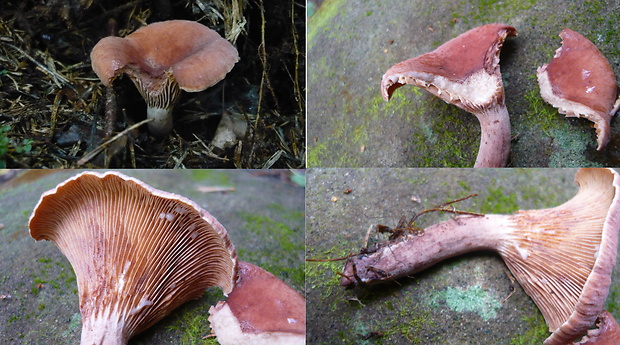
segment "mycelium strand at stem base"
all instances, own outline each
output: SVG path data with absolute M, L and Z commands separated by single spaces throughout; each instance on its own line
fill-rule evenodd
M 591 326 L 602 311 L 610 283 L 611 270 L 615 264 L 620 208 L 620 179 L 617 173 L 610 169 L 580 169 L 574 180 L 580 187 L 578 194 L 570 200 L 556 208 L 524 211 L 511 215 L 460 216 L 426 228 L 421 236 L 409 235 L 380 245 L 369 253 L 352 258 L 346 263 L 340 283 L 346 287 L 389 281 L 414 274 L 450 257 L 480 250 L 492 250 L 498 252 L 526 292 L 541 310 L 552 334 L 544 344 L 564 344 L 579 337 Z

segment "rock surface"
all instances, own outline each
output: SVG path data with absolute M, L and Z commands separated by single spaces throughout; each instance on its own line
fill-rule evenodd
M 432 51 L 441 44 L 473 28 L 487 23 L 500 22 L 513 26 L 518 30 L 518 36 L 507 39 L 502 51 L 500 64 L 506 92 L 506 105 L 511 118 L 513 139 L 509 166 L 544 167 L 618 166 L 620 162 L 620 124 L 613 119 L 610 146 L 601 152 L 596 151 L 596 134 L 586 119 L 567 119 L 540 98 L 535 69 L 551 60 L 562 39 L 557 36 L 564 27 L 569 27 L 590 39 L 609 61 L 616 75 L 620 74 L 620 37 L 616 34 L 620 21 L 617 2 L 593 1 L 528 0 L 488 1 L 462 0 L 430 1 L 423 0 L 399 1 L 327 0 L 308 21 L 308 167 L 472 167 L 478 150 L 480 131 L 477 119 L 472 115 L 446 103 L 418 88 L 407 86 L 397 90 L 390 102 L 383 102 L 380 92 L 380 81 L 385 71 L 398 62 Z

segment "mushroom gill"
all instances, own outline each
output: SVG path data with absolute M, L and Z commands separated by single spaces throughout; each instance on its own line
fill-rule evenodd
M 620 228 L 620 176 L 612 169 L 579 169 L 574 180 L 580 187 L 579 192 L 570 200 L 559 206 L 547 209 L 520 211 L 512 215 L 459 216 L 426 228 L 421 236 L 410 235 L 382 244 L 369 254 L 362 254 L 347 261 L 340 284 L 347 287 L 389 281 L 416 273 L 450 257 L 478 250 L 492 250 L 498 252 L 525 291 L 540 309 L 552 335 L 545 341 L 545 345 L 563 345 L 580 337 L 592 326 L 601 312 L 611 284 L 611 272 L 615 263 L 618 233 Z
M 236 277 L 237 255 L 224 227 L 211 215 L 189 199 L 153 188 L 138 180 L 116 172 L 99 173 L 83 172 L 63 182 L 53 189 L 44 193 L 33 211 L 29 222 L 30 234 L 37 241 L 43 239 L 53 241 L 70 262 L 76 274 L 83 327 L 82 326 L 81 345 L 104 344 L 126 344 L 131 337 L 147 329 L 180 305 L 192 299 L 199 298 L 207 287 L 219 286 L 226 295 L 232 290 Z

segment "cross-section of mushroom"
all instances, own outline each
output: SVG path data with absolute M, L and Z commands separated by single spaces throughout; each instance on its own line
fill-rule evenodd
M 610 139 L 610 124 L 611 118 L 617 111 L 620 104 L 620 99 L 617 100 L 617 85 L 616 78 L 608 61 L 592 42 L 575 31 L 565 28 L 560 34 L 562 45 L 557 51 L 551 62 L 540 67 L 537 74 L 541 95 L 543 99 L 558 109 L 560 113 L 570 117 L 584 117 L 593 122 L 597 135 L 597 150 L 603 149 L 608 143 Z
M 510 148 L 510 121 L 504 101 L 504 89 L 499 64 L 499 56 L 501 48 L 506 37 L 516 35 L 516 29 L 507 25 L 495 23 L 482 26 L 471 30 L 447 42 L 431 52 L 399 63 L 390 68 L 383 76 L 381 86 L 383 98 L 388 101 L 395 89 L 407 84 L 420 87 L 445 101 L 473 114 L 478 118 L 481 128 L 481 141 L 475 167 L 506 167 Z
M 147 117 L 155 119 L 148 126 L 153 135 L 161 136 L 166 135 L 173 128 L 172 108 L 180 96 L 180 90 L 191 92 L 199 92 L 218 83 L 233 67 L 239 59 L 236 49 L 216 32 L 197 22 L 180 20 L 154 23 L 141 28 L 124 38 L 116 37 L 105 37 L 97 43 L 91 53 L 92 68 L 108 88 L 116 78 L 123 73 L 129 76 L 147 102 Z
M 209 320 L 220 344 L 225 345 L 301 345 L 305 344 L 306 326 L 305 299 L 293 289 L 272 274 L 255 265 L 239 261 L 239 281 L 225 302 L 220 302 L 209 310 L 210 315 Z
M 526 292 L 540 309 L 552 335 L 545 341 L 545 345 L 565 345 L 584 334 L 602 312 L 611 281 L 611 272 L 615 263 L 618 235 L 620 227 L 620 176 L 612 169 L 582 169 L 577 172 L 575 179 L 580 188 L 578 193 L 570 200 L 555 208 L 536 210 L 520 211 L 512 215 L 463 215 L 426 228 L 422 236 L 410 235 L 383 244 L 370 254 L 363 254 L 349 260 L 344 269 L 341 285 L 350 286 L 388 281 L 413 274 L 450 257 L 478 250 L 492 250 L 499 253 L 512 273 Z
M 29 220 L 30 234 L 36 240 L 44 239 L 54 242 L 70 262 L 76 274 L 82 320 L 81 345 L 126 344 L 129 338 L 145 330 L 183 303 L 200 297 L 208 286 L 219 286 L 226 295 L 232 290 L 236 279 L 237 255 L 224 227 L 212 216 L 192 201 L 180 196 L 155 189 L 136 179 L 114 172 L 104 173 L 84 172 L 60 184 L 55 188 L 43 194 Z

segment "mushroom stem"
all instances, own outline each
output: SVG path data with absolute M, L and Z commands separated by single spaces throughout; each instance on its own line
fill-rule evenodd
M 83 322 L 80 345 L 122 345 L 127 344 L 128 338 L 123 331 L 123 326 L 119 324 L 118 320 L 114 320 L 110 318 L 101 318 L 91 313 L 91 316 L 83 319 Z
M 504 216 L 487 215 L 483 216 L 471 216 L 467 215 L 454 218 L 426 228 L 421 236 L 411 235 L 392 243 L 388 243 L 369 255 L 363 255 L 349 259 L 345 266 L 340 284 L 346 287 L 351 287 L 359 283 L 372 284 L 393 280 L 419 272 L 449 258 L 470 252 L 482 250 L 497 250 L 497 245 L 502 233 L 496 229 L 499 224 L 501 229 L 511 227 Z
M 484 109 L 481 113 L 475 114 L 480 122 L 481 130 L 481 139 L 478 153 L 474 167 L 504 167 L 507 165 L 510 149 L 510 143 L 511 135 L 509 114 L 503 102 L 488 109 Z
M 173 126 L 172 111 L 172 107 L 168 108 L 163 108 L 147 107 L 147 119 L 155 119 L 148 123 L 149 130 L 153 135 L 158 137 L 162 137 L 166 135 L 172 130 Z

